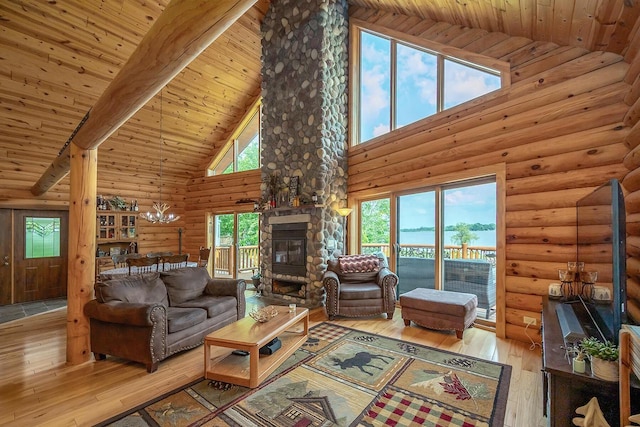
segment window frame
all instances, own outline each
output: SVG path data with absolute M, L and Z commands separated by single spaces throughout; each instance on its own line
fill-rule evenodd
M 242 119 L 236 127 L 227 141 L 221 148 L 218 153 L 210 163 L 206 170 L 206 176 L 217 176 L 228 175 L 222 172 L 215 174 L 215 170 L 225 158 L 230 150 L 233 150 L 232 161 L 233 170 L 229 174 L 238 172 L 238 157 L 240 153 L 238 150 L 238 140 L 242 134 L 247 128 L 257 114 L 258 120 L 258 152 L 261 153 L 262 141 L 262 98 L 258 98 L 250 107 L 245 114 Z M 250 170 L 259 170 L 261 166 L 261 155 L 259 158 L 259 164 L 257 168 Z
M 350 86 L 349 90 L 351 118 L 349 125 L 349 145 L 353 146 L 378 140 L 400 129 L 409 128 L 427 118 L 433 117 L 444 112 L 448 113 L 459 106 L 478 99 L 492 96 L 510 87 L 511 82 L 510 71 L 510 63 L 471 52 L 390 29 L 380 25 L 352 18 L 350 22 L 350 51 L 349 76 Z M 361 116 L 360 112 L 361 86 L 361 35 L 362 31 L 390 40 L 390 51 L 391 57 L 389 106 L 390 110 L 390 131 L 382 135 L 361 142 L 360 128 Z M 437 95 L 438 109 L 435 114 L 427 116 L 412 123 L 396 128 L 396 101 L 395 97 L 396 85 L 397 43 L 437 56 L 438 67 L 437 84 Z M 501 88 L 447 109 L 440 108 L 444 103 L 444 65 L 445 59 L 486 72 L 490 72 L 500 78 Z

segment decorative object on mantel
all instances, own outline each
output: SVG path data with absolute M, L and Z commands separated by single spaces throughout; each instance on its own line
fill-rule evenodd
M 140 217 L 151 223 L 169 223 L 177 220 L 181 217 L 171 213 L 167 214 L 165 212 L 171 207 L 162 201 L 162 167 L 163 163 L 162 150 L 164 144 L 163 137 L 162 117 L 163 115 L 163 91 L 161 88 L 160 95 L 160 171 L 159 202 L 153 202 L 153 207 L 155 214 L 148 211 L 145 213 L 140 213 Z
M 263 179 L 266 185 L 267 189 L 267 205 L 271 208 L 275 208 L 276 206 L 278 194 L 281 187 L 281 183 L 280 178 L 277 172 L 273 172 Z
M 278 315 L 278 310 L 273 306 L 268 306 L 260 309 L 253 310 L 249 314 L 252 318 L 258 322 L 263 323 L 268 321 L 274 317 Z

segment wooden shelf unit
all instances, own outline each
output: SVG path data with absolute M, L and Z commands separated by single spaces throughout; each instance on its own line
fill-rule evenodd
M 138 213 L 131 211 L 97 211 L 96 220 L 96 244 L 97 256 L 103 256 L 108 257 L 112 255 L 111 248 L 118 248 L 121 253 L 129 253 L 137 251 L 137 244 L 138 234 L 137 230 L 138 222 Z M 131 245 L 133 243 L 136 249 L 132 250 Z

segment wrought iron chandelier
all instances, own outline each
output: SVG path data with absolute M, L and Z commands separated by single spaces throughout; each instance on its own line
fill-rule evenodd
M 167 203 L 162 202 L 162 185 L 163 187 L 162 178 L 163 175 L 162 170 L 162 166 L 163 162 L 162 151 L 164 143 L 163 136 L 163 92 L 161 89 L 160 94 L 160 123 L 159 121 L 160 129 L 160 177 L 159 200 L 158 202 L 154 202 L 152 207 L 155 213 L 148 212 L 139 214 L 141 218 L 151 223 L 170 223 L 179 219 L 181 217 L 170 213 L 164 213 L 171 208 Z

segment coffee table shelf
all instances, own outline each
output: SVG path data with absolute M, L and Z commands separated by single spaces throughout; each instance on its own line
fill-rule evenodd
M 264 324 L 257 322 L 251 318 L 247 317 L 213 332 L 205 337 L 205 378 L 239 385 L 251 388 L 255 388 L 263 381 L 307 340 L 309 327 L 308 312 L 307 308 L 298 308 L 292 313 L 288 312 L 288 307 L 276 306 L 279 314 Z M 281 349 L 270 355 L 259 354 L 259 349 L 277 336 L 282 342 Z M 235 349 L 249 351 L 249 356 L 240 356 L 232 354 L 228 349 Z M 212 347 L 224 347 L 223 351 L 212 351 Z

